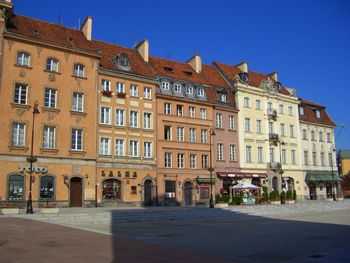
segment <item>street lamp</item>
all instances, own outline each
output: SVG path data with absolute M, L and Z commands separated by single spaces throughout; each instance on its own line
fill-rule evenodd
M 332 145 L 331 159 L 330 157 L 331 165 L 332 181 L 333 181 L 332 186 L 332 196 L 334 201 L 336 201 L 335 188 L 334 190 L 335 183 L 335 179 L 333 167 L 333 152 L 335 152 L 336 151 Z
M 214 208 L 213 194 L 212 175 L 212 174 L 214 170 L 212 163 L 212 136 L 214 136 L 216 135 L 214 129 L 215 128 L 211 128 L 211 132 L 209 140 L 210 140 L 210 166 L 208 170 L 209 170 L 210 174 L 210 201 L 209 208 Z
M 29 190 L 29 194 L 27 204 L 27 208 L 26 213 L 29 214 L 33 214 L 32 197 L 32 178 L 33 166 L 33 162 L 36 162 L 36 158 L 33 155 L 33 151 L 34 135 L 34 131 L 35 115 L 40 113 L 38 109 L 38 101 L 36 100 L 34 104 L 33 111 L 32 129 L 31 146 L 31 153 L 30 158 L 27 158 L 27 160 L 30 164 L 30 168 L 29 175 L 30 173 L 29 180 L 30 178 Z

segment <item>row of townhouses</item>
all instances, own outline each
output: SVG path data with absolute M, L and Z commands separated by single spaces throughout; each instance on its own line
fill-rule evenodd
M 191 205 L 208 203 L 211 195 L 229 193 L 232 185 L 243 180 L 272 190 L 295 190 L 299 199 L 327 198 L 334 195 L 340 178 L 334 175 L 336 170 L 334 135 L 335 126 L 323 106 L 298 98 L 295 90 L 286 87 L 278 81 L 278 73 L 262 74 L 249 70 L 246 62 L 233 66 L 214 61 L 211 65 L 202 64 L 200 55 L 195 55 L 186 62 L 178 62 L 149 55 L 149 43 L 145 39 L 133 49 L 92 39 L 92 17 L 87 17 L 80 30 L 70 28 L 15 14 L 10 0 L 1 0 L 0 78 L 0 202 L 23 206 L 31 193 L 34 206 L 50 203 L 59 206 L 120 205 Z

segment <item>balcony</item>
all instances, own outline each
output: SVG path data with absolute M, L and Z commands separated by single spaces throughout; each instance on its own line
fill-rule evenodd
M 283 174 L 284 171 L 282 169 L 282 164 L 279 162 L 271 162 L 268 164 L 268 168 L 273 171 L 275 172 L 279 172 L 277 173 Z
M 269 140 L 271 144 L 277 145 L 279 141 L 279 135 L 275 133 L 270 133 L 269 136 Z
M 275 109 L 269 108 L 271 109 L 267 109 L 267 114 L 270 120 L 271 119 L 276 120 L 277 118 L 277 110 Z

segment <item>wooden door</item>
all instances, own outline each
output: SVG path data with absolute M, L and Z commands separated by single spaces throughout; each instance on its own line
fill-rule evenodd
M 72 177 L 70 181 L 70 207 L 82 207 L 82 179 L 78 177 Z

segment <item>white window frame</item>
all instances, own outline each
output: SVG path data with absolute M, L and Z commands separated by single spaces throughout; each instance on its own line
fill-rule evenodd
M 195 107 L 193 106 L 189 106 L 189 117 L 191 118 L 195 118 Z
M 178 83 L 174 83 L 173 88 L 174 88 L 174 92 L 181 92 L 181 89 L 182 85 Z
M 243 106 L 246 108 L 250 108 L 250 99 L 248 97 L 244 97 L 243 102 Z
M 262 134 L 262 120 L 256 120 L 256 133 L 258 134 Z
M 217 159 L 218 161 L 222 161 L 223 160 L 224 146 L 222 143 L 218 143 L 217 146 Z
M 138 97 L 138 85 L 132 84 L 130 86 L 130 96 L 133 97 Z
M 144 112 L 143 121 L 143 128 L 148 130 L 152 129 L 152 113 L 148 112 Z
M 246 161 L 247 163 L 251 163 L 252 161 L 252 146 L 246 146 Z
M 79 77 L 84 77 L 85 75 L 85 67 L 84 65 L 79 63 L 75 63 L 74 66 L 73 75 Z
M 129 156 L 132 157 L 139 157 L 139 141 L 137 140 L 129 140 Z
M 192 96 L 193 92 L 193 86 L 191 85 L 187 85 L 186 88 L 186 92 L 187 94 L 191 94 Z
M 139 126 L 139 112 L 137 111 L 130 110 L 129 117 L 129 127 L 136 128 L 140 127 Z
M 172 153 L 168 152 L 165 152 L 164 157 L 164 167 L 167 168 L 172 168 Z
M 151 94 L 151 90 L 152 91 L 150 87 L 144 87 L 144 98 L 147 99 L 151 99 L 152 98 Z
M 116 93 L 119 94 L 125 94 L 125 83 L 121 82 L 116 82 Z
M 177 104 L 176 106 L 177 116 L 184 116 L 184 106 L 180 104 Z
M 245 118 L 245 132 L 251 132 L 251 127 L 250 120 L 252 119 L 248 118 Z
M 200 118 L 206 120 L 207 118 L 207 109 L 203 108 L 201 108 L 200 111 Z
M 177 156 L 177 168 L 185 168 L 185 154 L 183 153 L 178 153 Z
M 71 150 L 80 151 L 84 150 L 83 149 L 83 130 L 78 128 L 73 128 L 71 134 Z
M 164 105 L 164 114 L 169 115 L 171 115 L 171 111 L 172 105 L 171 103 L 165 102 Z
M 229 129 L 231 130 L 235 130 L 235 117 L 233 115 L 229 115 Z
M 15 123 L 12 123 L 12 146 L 25 146 L 26 128 L 26 124 L 17 122 L 13 122 Z
M 99 154 L 102 155 L 110 155 L 110 140 L 112 140 L 108 137 L 100 137 L 100 141 Z
M 203 97 L 204 97 L 205 93 L 204 92 L 204 88 L 198 88 L 198 96 Z
M 115 141 L 115 155 L 118 156 L 125 156 L 125 141 L 124 139 L 116 138 Z
M 152 158 L 153 156 L 153 149 L 152 142 L 146 141 L 144 141 L 144 152 L 143 157 L 146 158 Z
M 292 165 L 296 165 L 296 150 L 291 150 L 291 161 Z
M 59 62 L 57 59 L 53 58 L 47 58 L 46 69 L 48 71 L 54 72 L 58 72 Z
M 125 109 L 117 108 L 115 110 L 115 125 L 118 126 L 122 127 L 125 126 Z
M 189 141 L 192 143 L 196 143 L 196 128 L 189 128 Z
M 236 161 L 236 145 L 234 144 L 230 144 L 230 161 Z
M 27 105 L 28 93 L 28 86 L 27 84 L 19 83 L 15 83 L 14 96 L 13 102 L 16 104 L 18 104 Z
M 42 147 L 48 149 L 54 149 L 56 144 L 56 128 L 55 126 L 45 125 L 43 127 L 43 138 Z
M 84 110 L 84 93 L 77 92 L 73 92 L 72 97 L 73 97 L 72 102 L 72 111 L 81 112 L 85 111 Z
M 259 146 L 258 148 L 257 146 L 257 154 L 258 160 L 257 158 L 258 162 L 259 163 L 263 163 L 263 147 Z
M 45 88 L 44 103 L 44 107 L 51 108 L 56 108 L 57 106 L 57 89 L 52 88 L 48 87 Z
M 217 128 L 221 128 L 223 127 L 223 123 L 222 119 L 223 121 L 222 113 L 216 113 L 216 126 Z
M 196 169 L 197 165 L 197 161 L 196 154 L 190 154 L 190 168 L 192 169 Z
M 261 110 L 261 101 L 257 99 L 255 105 L 256 103 L 256 110 Z
M 163 90 L 169 90 L 170 88 L 170 83 L 167 81 L 162 81 L 161 84 Z
M 17 53 L 16 64 L 17 65 L 25 67 L 30 67 L 30 54 L 26 52 L 21 51 Z
M 206 129 L 202 129 L 201 132 L 201 143 L 208 143 L 208 130 Z
M 209 167 L 209 159 L 208 155 L 203 155 L 201 156 L 202 164 L 202 169 L 208 169 Z
M 289 116 L 293 116 L 293 110 L 292 106 L 289 106 L 288 109 L 288 114 Z
M 100 109 L 100 124 L 110 125 L 111 123 L 111 108 L 107 106 L 101 106 Z
M 177 127 L 177 141 L 182 142 L 184 142 L 185 138 L 184 140 L 184 127 Z

